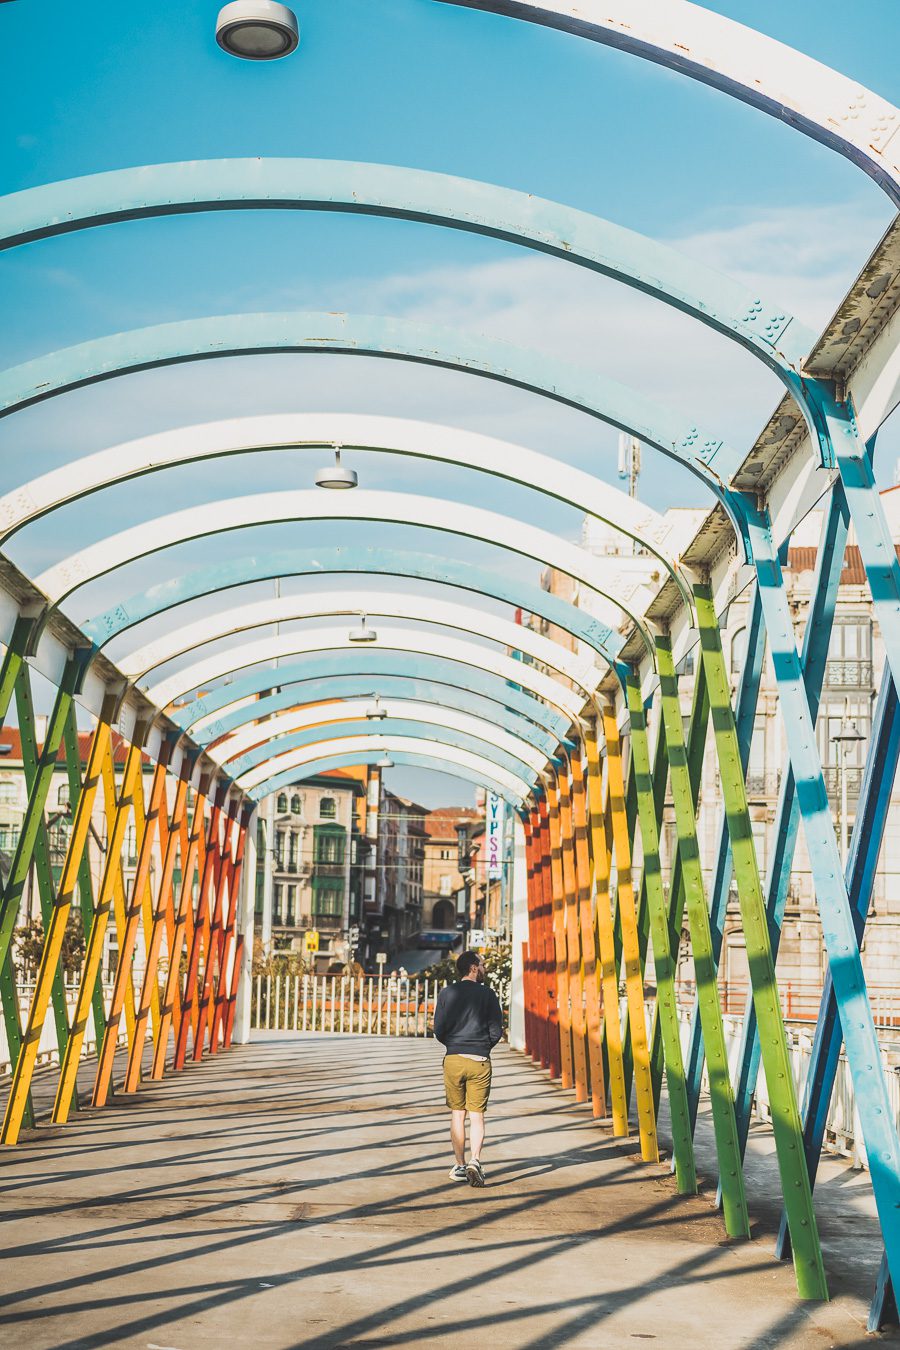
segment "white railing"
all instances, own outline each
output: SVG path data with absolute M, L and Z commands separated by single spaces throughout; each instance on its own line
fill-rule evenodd
M 254 977 L 251 1010 L 252 1029 L 406 1036 L 429 1036 L 437 996 L 447 981 L 330 975 L 303 975 L 265 976 Z
M 57 1039 L 55 1014 L 52 1005 L 48 1008 L 40 1039 L 37 1060 L 37 1067 L 58 1064 L 60 1059 Z M 0 1080 L 11 1076 L 11 1065 L 5 1020 L 0 1016 Z M 17 989 L 20 1017 L 23 1027 L 27 1019 L 34 990 L 34 984 L 19 984 Z M 78 978 L 74 976 L 64 979 L 68 1020 L 70 1025 L 78 994 Z M 89 1055 L 97 1052 L 92 1008 L 88 1017 L 82 1054 Z M 102 985 L 105 1009 L 110 1006 L 113 987 L 112 983 Z M 118 1044 L 126 1044 L 124 1019 Z

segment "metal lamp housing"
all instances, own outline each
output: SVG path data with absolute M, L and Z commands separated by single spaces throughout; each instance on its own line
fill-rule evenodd
M 316 486 L 331 490 L 346 490 L 356 488 L 358 484 L 358 475 L 356 471 L 343 465 L 341 461 L 340 451 L 335 449 L 335 463 L 317 471 L 315 478 Z
M 394 762 L 386 751 L 385 753 L 376 763 L 376 767 L 380 769 L 388 769 L 394 767 Z
M 254 61 L 274 60 L 291 54 L 299 44 L 299 30 L 295 15 L 288 7 L 273 0 L 233 0 L 220 10 L 216 26 L 216 41 L 223 50 L 239 58 Z
M 361 625 L 350 630 L 348 636 L 350 642 L 357 643 L 369 643 L 377 640 L 377 631 L 368 627 L 364 617 Z

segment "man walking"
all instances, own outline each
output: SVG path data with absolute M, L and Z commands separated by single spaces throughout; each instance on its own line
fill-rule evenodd
M 435 1038 L 445 1046 L 444 1079 L 447 1106 L 451 1112 L 451 1138 L 455 1163 L 449 1174 L 451 1180 L 481 1187 L 485 1185 L 485 1174 L 480 1157 L 484 1141 L 484 1113 L 490 1093 L 491 1071 L 490 1052 L 503 1035 L 502 1011 L 497 997 L 486 984 L 483 960 L 476 952 L 465 951 L 457 959 L 458 982 L 444 988 L 438 996 L 433 1023 Z M 471 1158 L 465 1164 L 466 1114 L 470 1116 Z

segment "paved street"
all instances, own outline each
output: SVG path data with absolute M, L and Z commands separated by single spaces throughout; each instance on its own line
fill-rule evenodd
M 4 1274 L 0 1343 L 36 1350 L 105 1346 L 184 1350 L 200 1347 L 450 1347 L 470 1341 L 525 1350 L 562 1346 L 608 1350 L 654 1339 L 676 1347 L 850 1346 L 864 1344 L 863 1303 L 839 1278 L 829 1306 L 798 1303 L 790 1268 L 774 1262 L 767 1237 L 730 1246 L 707 1197 L 677 1198 L 667 1166 L 643 1167 L 632 1143 L 616 1143 L 544 1075 L 504 1046 L 497 1052 L 488 1150 L 489 1187 L 482 1191 L 451 1185 L 435 1042 L 331 1036 L 286 1037 L 273 1033 L 96 1113 L 85 1112 L 66 1130 L 43 1127 L 1 1158 Z

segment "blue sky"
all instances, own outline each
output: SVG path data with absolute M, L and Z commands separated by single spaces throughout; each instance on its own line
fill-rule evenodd
M 104 169 L 177 159 L 255 155 L 334 157 L 425 167 L 512 186 L 596 212 L 671 243 L 776 295 L 814 326 L 825 322 L 892 216 L 884 194 L 843 159 L 763 115 L 644 62 L 560 34 L 426 0 L 307 0 L 297 5 L 302 45 L 289 61 L 257 65 L 229 59 L 212 40 L 217 6 L 204 0 L 157 0 L 153 3 L 0 3 L 0 179 L 4 192 Z M 656 304 L 602 280 L 496 242 L 401 222 L 277 212 L 231 213 L 132 223 L 53 240 L 0 256 L 0 355 L 6 365 L 94 336 L 180 317 L 265 309 L 324 308 L 432 317 L 595 365 L 748 444 L 780 394 L 773 379 L 748 358 Z M 347 410 L 403 414 L 474 427 L 557 454 L 614 480 L 614 436 L 583 417 L 472 378 L 381 362 L 298 356 L 207 363 L 135 376 L 38 406 L 0 424 L 2 492 L 77 452 L 209 417 L 275 410 Z M 771 3 L 708 6 L 790 42 L 898 103 L 896 8 L 882 1 Z M 181 501 L 208 497 L 209 477 L 195 469 L 110 493 L 90 512 L 75 507 L 14 541 L 11 554 L 36 572 L 84 541 Z M 480 501 L 484 483 L 431 467 L 402 472 L 387 458 L 366 462 L 367 482 Z M 221 493 L 307 482 L 309 461 L 269 456 L 270 463 L 236 461 L 215 478 Z M 702 501 L 695 481 L 656 461 L 641 490 L 656 507 Z M 577 515 L 510 492 L 506 508 L 576 537 Z M 895 439 L 889 430 L 880 464 L 884 481 L 892 480 Z M 403 776 L 408 792 L 425 780 Z

